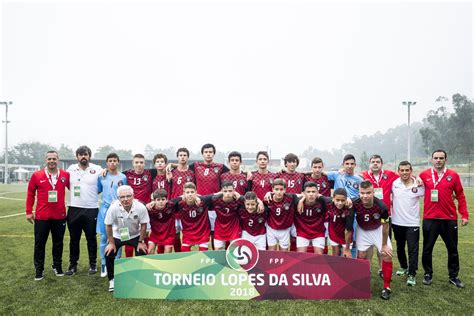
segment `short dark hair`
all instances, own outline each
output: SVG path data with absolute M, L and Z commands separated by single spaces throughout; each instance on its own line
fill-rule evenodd
M 145 158 L 143 154 L 138 153 L 134 155 L 133 158 L 134 160 L 136 158 L 145 159 Z
M 373 154 L 369 159 L 369 163 L 370 163 L 372 159 L 380 159 L 380 160 L 383 165 L 383 160 L 381 156 L 378 154 Z
M 246 200 L 257 200 L 257 196 L 255 192 L 251 191 L 249 191 L 245 193 L 244 198 Z
M 184 189 L 192 189 L 196 190 L 196 185 L 192 182 L 189 182 L 185 183 L 183 190 Z
M 167 198 L 168 192 L 164 189 L 156 189 L 158 190 L 154 191 L 152 195 L 153 199 L 166 198 Z
M 230 152 L 228 156 L 228 160 L 230 161 L 230 158 L 233 157 L 238 157 L 242 163 L 242 156 L 239 152 L 235 151 L 231 151 L 233 152 Z
M 348 155 L 345 155 L 343 159 L 343 163 L 347 161 L 348 160 L 354 160 L 355 163 L 356 161 L 355 156 L 351 154 L 346 154 Z
M 190 154 L 190 153 L 188 149 L 184 147 L 180 148 L 179 148 L 176 153 L 177 158 L 180 152 L 185 152 L 189 158 Z
M 412 166 L 410 162 L 408 161 L 401 161 L 398 166 L 398 168 L 399 170 L 401 166 L 406 166 L 407 164 L 410 168 L 410 170 L 412 170 Z
M 92 154 L 91 149 L 87 146 L 83 145 L 79 147 L 78 147 L 76 151 L 76 158 L 78 155 L 82 155 L 87 153 L 91 158 Z
M 315 164 L 320 163 L 324 164 L 322 159 L 318 157 L 315 157 L 311 162 L 311 166 Z
M 109 153 L 106 158 L 105 160 L 106 162 L 110 159 L 114 158 L 118 160 L 119 162 L 120 160 L 120 159 L 118 155 L 119 154 L 113 153 Z
M 287 186 L 287 184 L 285 180 L 280 178 L 278 178 L 274 180 L 272 184 L 272 188 L 273 188 L 278 185 L 280 185 L 284 186 L 285 189 Z
M 155 155 L 153 159 L 153 164 L 155 164 L 156 160 L 159 159 L 164 159 L 166 165 L 168 162 L 168 160 L 166 155 L 161 153 L 159 153 Z
M 284 165 L 286 166 L 288 162 L 296 162 L 297 166 L 299 165 L 299 160 L 298 156 L 292 153 L 287 154 L 284 158 Z
M 303 187 L 303 191 L 307 190 L 306 189 L 306 188 L 311 187 L 315 187 L 317 190 L 317 184 L 311 181 L 307 182 L 306 182 Z
M 264 155 L 269 161 L 269 155 L 267 151 L 259 151 L 256 156 L 257 161 L 259 159 L 257 158 L 261 155 Z
M 234 187 L 232 182 L 230 181 L 224 181 L 221 183 L 221 187 L 220 185 L 221 189 L 222 189 L 226 187 L 230 187 L 228 186 Z
M 333 197 L 335 197 L 337 195 L 342 195 L 346 197 L 347 199 L 347 191 L 343 188 L 338 188 L 336 189 L 335 189 L 333 193 Z
M 365 180 L 361 182 L 359 186 L 361 187 L 359 188 L 367 189 L 373 187 L 372 181 L 371 183 L 369 180 Z
M 213 150 L 214 155 L 216 153 L 216 149 L 214 145 L 209 143 L 206 144 L 204 144 L 201 149 L 201 154 L 203 154 L 204 150 L 210 148 L 214 149 Z
M 59 160 L 59 155 L 57 151 L 55 150 L 50 150 L 48 151 L 47 151 L 45 156 L 47 156 L 49 154 L 56 154 Z
M 447 152 L 445 150 L 441 149 L 436 149 L 438 150 L 433 151 L 431 157 L 432 155 L 432 159 L 435 153 L 440 152 L 444 153 L 445 159 L 447 159 L 448 155 L 447 157 Z

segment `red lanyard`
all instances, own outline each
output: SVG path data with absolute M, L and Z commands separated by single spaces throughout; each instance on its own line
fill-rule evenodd
M 439 176 L 437 181 L 435 183 L 434 168 L 431 168 L 432 179 L 434 187 L 435 189 L 436 187 L 440 182 L 445 174 L 447 170 L 447 169 L 445 166 L 443 173 Z

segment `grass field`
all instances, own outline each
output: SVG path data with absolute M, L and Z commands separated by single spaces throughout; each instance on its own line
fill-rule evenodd
M 447 253 L 443 242 L 439 239 L 434 251 L 433 258 L 434 273 L 432 286 L 422 286 L 421 253 L 417 287 L 406 287 L 405 278 L 394 276 L 392 283 L 393 296 L 389 301 L 382 301 L 379 296 L 383 281 L 373 272 L 372 279 L 373 299 L 356 301 L 312 301 L 292 300 L 270 301 L 175 301 L 114 299 L 107 290 L 109 282 L 97 274 L 93 276 L 88 275 L 86 243 L 83 236 L 81 244 L 81 256 L 78 274 L 72 277 L 55 277 L 51 270 L 51 240 L 49 239 L 46 253 L 45 272 L 45 279 L 40 282 L 34 281 L 33 252 L 33 225 L 27 222 L 24 215 L 4 217 L 8 215 L 24 213 L 26 187 L 15 185 L 0 185 L 0 243 L 1 265 L 0 284 L 3 284 L 0 296 L 0 314 L 103 314 L 112 312 L 122 314 L 178 314 L 334 314 L 473 314 L 474 278 L 474 231 L 472 223 L 459 229 L 460 277 L 466 286 L 463 290 L 448 284 L 447 269 Z M 474 189 L 465 189 L 472 220 L 474 201 Z M 63 259 L 63 269 L 67 268 L 69 232 L 66 232 Z M 394 272 L 399 266 L 395 256 L 394 261 Z

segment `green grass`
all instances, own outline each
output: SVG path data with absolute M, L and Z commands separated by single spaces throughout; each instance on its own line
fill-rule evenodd
M 265 313 L 284 314 L 421 314 L 473 314 L 472 305 L 474 278 L 474 232 L 470 225 L 461 228 L 459 232 L 459 246 L 461 270 L 460 277 L 466 285 L 466 289 L 457 289 L 447 283 L 447 254 L 443 242 L 439 239 L 433 254 L 434 277 L 432 286 L 423 286 L 421 282 L 422 273 L 421 254 L 417 287 L 411 288 L 405 285 L 405 278 L 394 276 L 392 283 L 393 297 L 388 301 L 383 301 L 378 297 L 383 284 L 381 279 L 373 272 L 371 284 L 373 296 L 372 300 L 330 301 L 308 301 L 296 300 L 268 301 L 174 301 L 114 299 L 107 290 L 108 284 L 106 278 L 100 278 L 98 274 L 90 277 L 87 273 L 87 255 L 85 238 L 81 243 L 81 254 L 79 273 L 72 277 L 56 278 L 48 267 L 51 265 L 51 240 L 48 241 L 45 268 L 45 279 L 40 282 L 34 282 L 33 253 L 33 226 L 26 221 L 24 215 L 0 219 L 0 243 L 1 265 L 0 284 L 3 284 L 0 296 L 0 314 L 82 314 L 104 314 L 114 311 L 124 314 L 172 313 L 188 314 L 192 313 L 233 314 Z M 25 201 L 2 199 L 0 201 L 0 216 L 24 212 Z M 24 199 L 26 186 L 0 186 L 0 197 Z M 474 204 L 474 189 L 465 189 L 471 211 Z M 68 256 L 68 233 L 66 231 L 63 268 L 66 268 Z M 394 261 L 394 272 L 399 266 L 395 256 Z M 373 271 L 377 270 L 373 260 Z

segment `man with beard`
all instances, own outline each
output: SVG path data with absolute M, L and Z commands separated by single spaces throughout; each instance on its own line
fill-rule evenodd
M 77 267 L 80 251 L 80 241 L 83 230 L 86 236 L 89 259 L 89 274 L 93 274 L 97 272 L 97 267 L 96 263 L 97 257 L 97 247 L 96 230 L 98 211 L 98 179 L 102 172 L 102 168 L 90 162 L 91 156 L 91 149 L 86 146 L 80 146 L 76 151 L 76 156 L 78 163 L 70 166 L 67 171 L 70 173 L 70 195 L 68 212 L 67 217 L 67 223 L 70 236 L 70 263 L 66 275 L 71 276 L 77 273 Z

